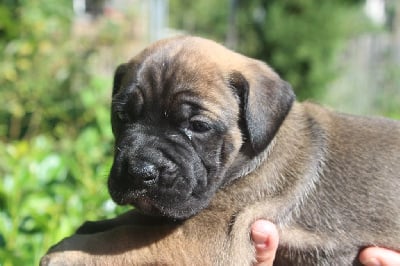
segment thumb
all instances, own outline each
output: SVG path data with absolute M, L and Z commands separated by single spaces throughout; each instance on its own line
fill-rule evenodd
M 256 261 L 255 266 L 272 266 L 278 246 L 279 238 L 278 232 L 274 224 L 268 221 L 264 220 L 257 220 L 252 224 L 251 229 L 251 238 L 252 238 L 256 253 Z
M 369 266 L 371 265 L 376 266 L 376 265 L 385 266 L 400 265 L 400 253 L 390 250 L 384 248 L 374 247 L 370 247 L 365 249 L 360 253 L 359 258 L 360 262 L 364 265 Z

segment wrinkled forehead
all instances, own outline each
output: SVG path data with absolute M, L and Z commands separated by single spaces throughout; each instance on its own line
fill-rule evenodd
M 150 50 L 145 50 L 139 57 L 135 59 L 138 65 L 136 71 L 136 81 L 138 85 L 144 88 L 151 89 L 153 93 L 165 98 L 185 92 L 193 94 L 193 97 L 199 97 L 203 102 L 203 104 L 210 105 L 210 108 L 215 109 L 215 106 L 224 106 L 223 101 L 234 99 L 231 91 L 228 87 L 227 73 L 215 62 L 211 60 L 200 50 L 196 50 L 195 47 L 188 47 L 181 44 L 177 45 L 171 45 L 166 44 L 156 47 Z

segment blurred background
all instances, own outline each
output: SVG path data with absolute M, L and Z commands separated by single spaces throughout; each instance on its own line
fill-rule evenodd
M 114 205 L 107 194 L 106 181 L 112 158 L 112 137 L 109 120 L 109 109 L 113 71 L 117 65 L 128 60 L 149 43 L 164 37 L 185 33 L 198 35 L 216 40 L 239 52 L 268 62 L 283 78 L 291 83 L 300 100 L 309 99 L 342 111 L 358 114 L 387 116 L 400 119 L 400 0 L 339 0 L 331 1 L 309 0 L 207 0 L 197 1 L 173 0 L 0 0 L 0 265 L 35 265 L 50 246 L 70 234 L 85 220 L 95 220 L 111 217 L 127 209 Z

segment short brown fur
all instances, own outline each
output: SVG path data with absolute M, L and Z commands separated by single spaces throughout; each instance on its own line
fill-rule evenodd
M 155 53 L 163 52 L 168 57 L 178 55 L 180 69 L 174 69 L 177 78 L 185 81 L 190 89 L 196 91 L 214 119 L 221 117 L 230 126 L 223 138 L 235 148 L 226 163 L 226 172 L 229 177 L 218 190 L 206 208 L 190 218 L 178 222 L 162 221 L 155 223 L 156 217 L 147 217 L 133 210 L 115 219 L 96 223 L 99 229 L 92 234 L 75 234 L 56 245 L 42 260 L 42 265 L 232 265 L 252 265 L 255 255 L 249 235 L 251 223 L 260 218 L 268 219 L 277 225 L 280 235 L 280 244 L 274 265 L 358 265 L 357 258 L 359 250 L 367 246 L 376 245 L 400 250 L 400 123 L 389 119 L 361 117 L 337 113 L 312 103 L 282 104 L 289 101 L 290 96 L 280 95 L 287 85 L 268 65 L 233 52 L 211 41 L 193 37 L 180 37 L 161 41 L 147 49 L 127 65 L 131 68 L 140 63 L 150 64 L 144 59 Z M 226 84 L 232 81 L 232 73 L 239 73 L 247 81 L 249 89 L 247 114 L 243 114 L 238 99 Z M 270 131 L 273 136 L 257 132 L 255 126 L 264 122 L 266 131 L 275 126 L 276 130 Z M 260 140 L 260 133 L 272 138 L 267 141 Z M 240 119 L 245 119 L 247 128 L 240 127 Z M 278 122 L 283 112 L 284 119 Z

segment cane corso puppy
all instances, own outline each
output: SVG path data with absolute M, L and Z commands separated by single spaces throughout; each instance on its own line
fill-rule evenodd
M 357 258 L 360 249 L 373 245 L 400 249 L 400 123 L 389 119 L 362 117 L 337 113 L 312 103 L 298 103 L 289 84 L 283 80 L 266 64 L 231 51 L 212 41 L 196 37 L 184 36 L 163 40 L 153 44 L 116 71 L 112 95 L 112 127 L 115 138 L 115 155 L 108 182 L 109 191 L 113 200 L 119 204 L 133 204 L 137 209 L 112 220 L 85 224 L 76 234 L 52 248 L 42 261 L 43 265 L 77 265 L 86 264 L 109 265 L 251 265 L 254 261 L 254 250 L 249 236 L 250 226 L 256 219 L 265 218 L 277 224 L 280 235 L 280 244 L 275 261 L 275 265 L 358 265 Z

